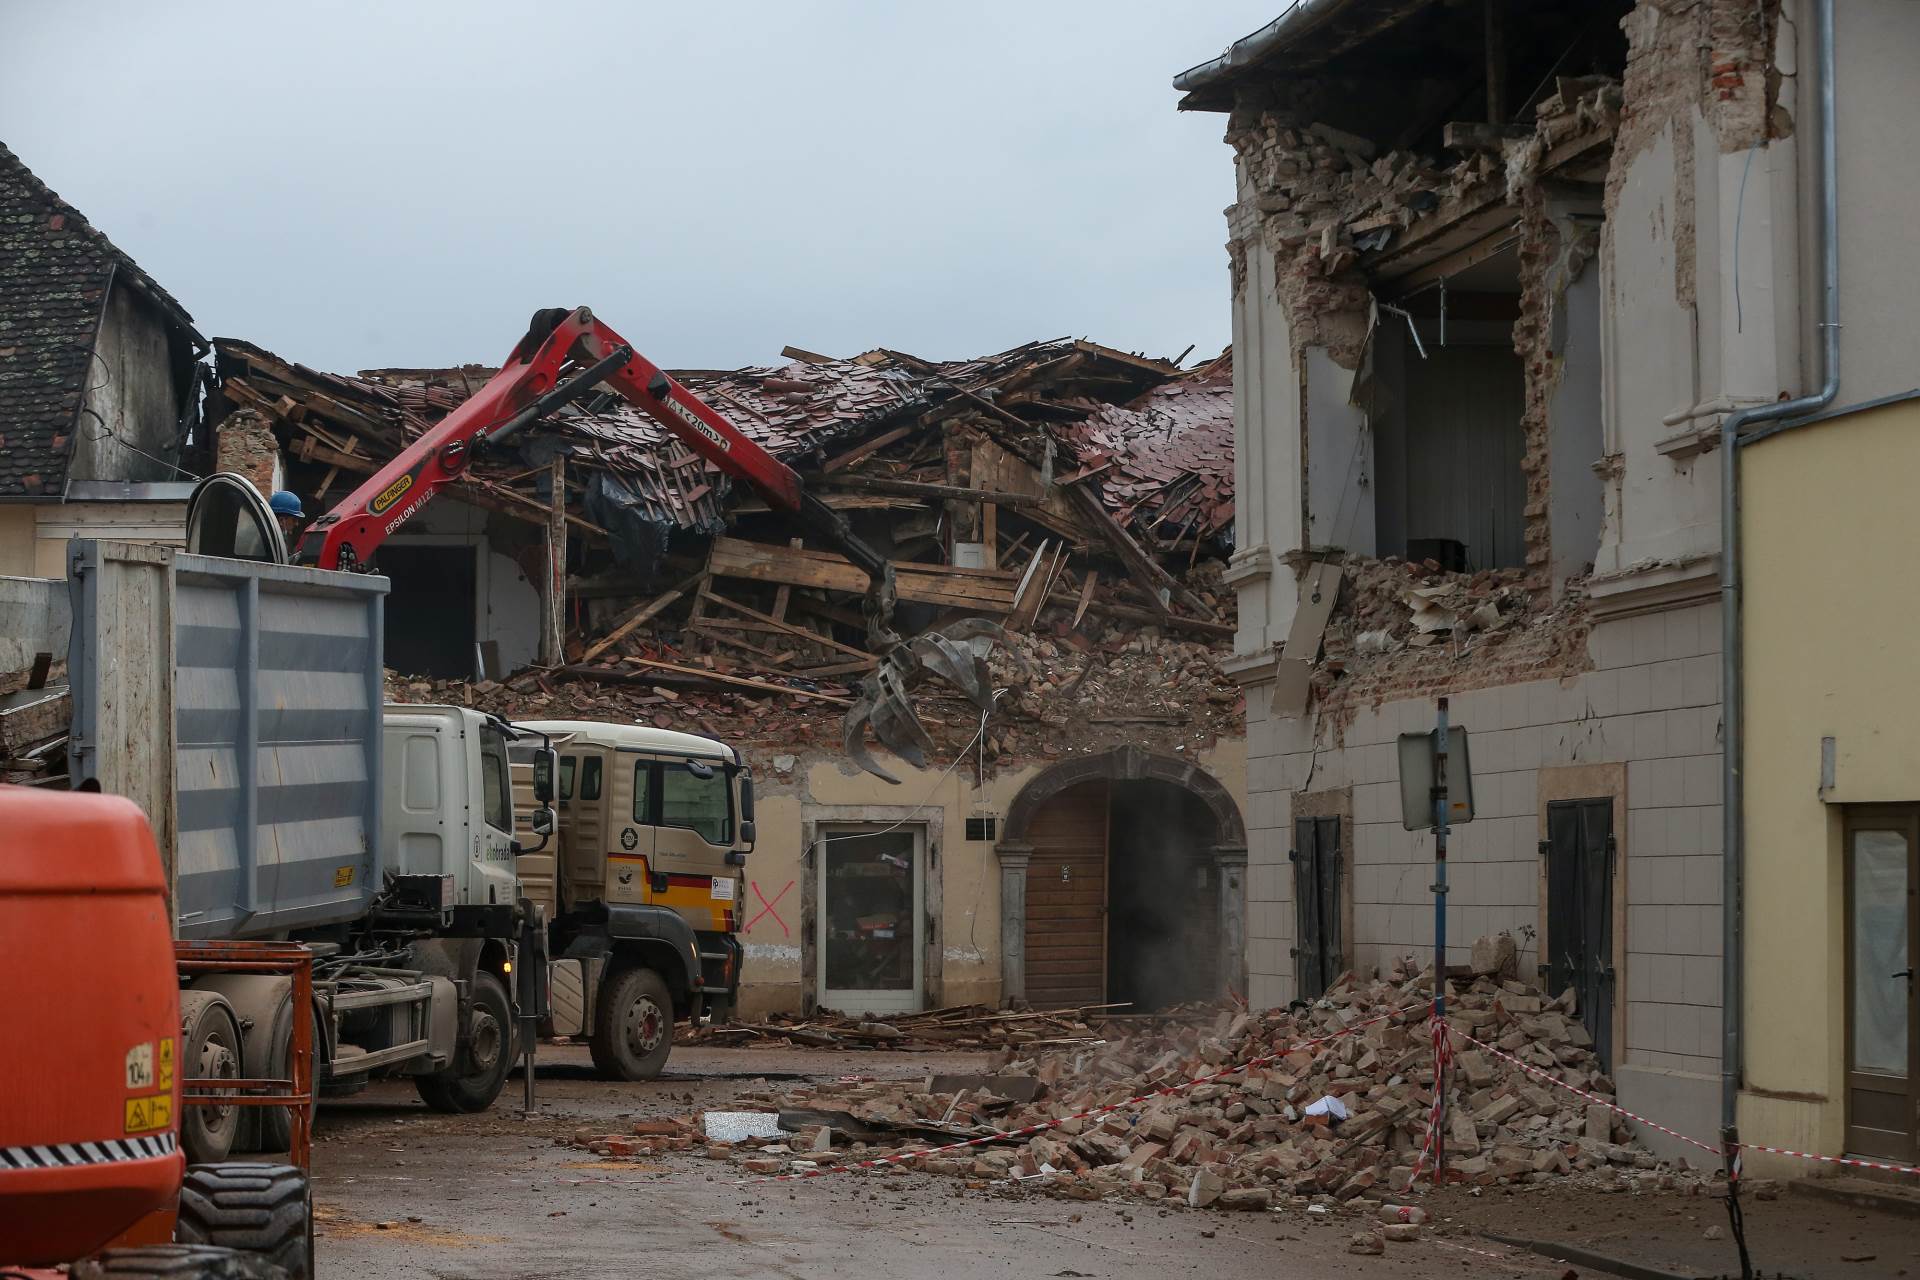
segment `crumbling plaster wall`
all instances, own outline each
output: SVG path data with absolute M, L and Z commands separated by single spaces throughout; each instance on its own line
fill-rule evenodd
M 1039 762 L 992 774 L 978 787 L 966 764 L 943 777 L 943 768 L 899 770 L 902 781 L 896 786 L 859 771 L 838 756 L 748 752 L 756 781 L 757 846 L 747 865 L 748 885 L 741 936 L 745 951 L 740 1009 L 747 1018 L 775 1011 L 801 1011 L 816 992 L 805 965 L 813 950 L 803 934 L 811 922 L 802 905 L 813 896 L 806 883 L 820 871 L 807 855 L 806 833 L 822 823 L 861 821 L 865 814 L 884 824 L 905 819 L 927 827 L 928 933 L 937 953 L 926 965 L 928 1006 L 975 1003 L 996 1007 L 1002 1000 L 1001 867 L 993 841 L 966 840 L 966 818 L 991 814 L 1002 823 L 1022 789 L 1048 766 Z M 1246 741 L 1223 738 L 1195 761 L 1223 785 L 1246 813 Z
M 1258 217 L 1246 195 L 1250 188 L 1242 177 L 1243 199 L 1229 213 L 1234 283 L 1232 311 L 1236 515 L 1235 550 L 1224 579 L 1239 597 L 1235 656 L 1260 661 L 1283 641 L 1295 610 L 1297 583 L 1280 555 L 1297 547 L 1304 516 L 1302 473 L 1305 457 L 1300 428 L 1302 387 L 1291 323 L 1274 290 L 1274 252 L 1257 233 Z
M 1779 22 L 1780 4 L 1725 0 L 1643 0 L 1623 24 L 1629 40 L 1624 111 L 1606 184 L 1607 219 L 1602 243 L 1608 516 L 1598 563 L 1600 596 L 1655 578 L 1711 579 L 1718 550 L 1718 420 L 1726 408 L 1765 402 L 1802 390 L 1797 204 L 1805 198 L 1795 131 L 1794 22 Z

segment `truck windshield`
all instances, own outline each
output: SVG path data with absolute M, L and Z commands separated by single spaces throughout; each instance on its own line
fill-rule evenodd
M 481 776 L 485 821 L 497 830 L 508 833 L 511 829 L 508 754 L 505 736 L 496 730 L 486 729 L 481 732 Z
M 728 776 L 724 770 L 716 769 L 705 779 L 695 776 L 679 765 L 662 765 L 661 820 L 664 826 L 691 828 L 710 844 L 725 846 L 732 842 L 732 812 Z

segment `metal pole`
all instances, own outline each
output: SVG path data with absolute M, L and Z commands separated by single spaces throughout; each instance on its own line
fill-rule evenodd
M 1435 917 L 1434 988 L 1433 1016 L 1437 1024 L 1445 1024 L 1447 851 L 1449 809 L 1447 771 L 1449 727 L 1448 699 L 1443 697 L 1438 700 L 1433 798 L 1435 841 L 1435 878 L 1433 886 Z M 1445 1083 L 1442 1063 L 1436 1054 L 1434 1086 L 1438 1103 L 1435 1137 L 1435 1182 L 1443 1182 L 1445 1170 Z
M 523 898 L 520 902 L 523 915 L 517 959 L 519 967 L 517 972 L 518 1030 L 523 1054 L 522 1061 L 524 1086 L 523 1111 L 529 1115 L 536 1111 L 536 1056 L 541 999 L 545 980 L 545 957 L 540 938 L 541 921 L 529 902 Z

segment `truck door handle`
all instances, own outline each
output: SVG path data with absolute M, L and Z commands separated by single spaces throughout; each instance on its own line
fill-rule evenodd
M 1889 977 L 1896 978 L 1904 978 L 1911 980 L 1914 975 L 1914 969 L 1910 967 L 1892 974 Z

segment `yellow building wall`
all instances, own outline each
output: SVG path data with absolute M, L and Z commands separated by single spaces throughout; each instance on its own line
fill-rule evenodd
M 998 1004 L 1001 998 L 1000 869 L 993 842 L 964 840 L 966 818 L 983 812 L 1003 817 L 1023 787 L 1044 770 L 1040 764 L 990 775 L 980 788 L 965 764 L 943 777 L 943 769 L 911 770 L 889 761 L 903 781 L 891 785 L 834 758 L 814 756 L 801 759 L 783 776 L 765 754 L 749 754 L 755 775 L 757 845 L 748 863 L 740 1014 L 749 1019 L 774 1011 L 800 1011 L 811 988 L 803 971 L 802 907 L 806 878 L 819 872 L 805 857 L 803 826 L 810 818 L 840 822 L 851 808 L 895 810 L 880 821 L 895 821 L 918 806 L 925 806 L 910 821 L 940 828 L 937 864 L 927 869 L 940 882 L 941 981 L 925 995 L 930 1005 Z M 1199 763 L 1227 789 L 1244 815 L 1247 790 L 1245 740 L 1225 740 L 1197 756 Z
M 0 576 L 37 576 L 35 553 L 35 505 L 22 503 L 0 504 Z
M 1743 1139 L 1833 1155 L 1844 1147 L 1845 957 L 1842 804 L 1920 800 L 1920 665 L 1913 660 L 1914 637 L 1920 633 L 1920 596 L 1915 593 L 1916 477 L 1920 475 L 1920 401 L 1905 401 L 1807 426 L 1749 446 L 1741 452 L 1745 662 L 1745 971 L 1746 1085 L 1739 1112 Z M 1822 738 L 1835 739 L 1834 787 L 1821 793 Z M 1774 1172 L 1806 1172 L 1806 1164 L 1775 1161 Z

